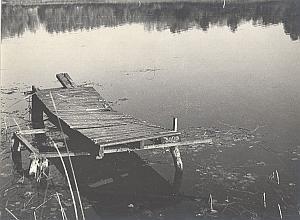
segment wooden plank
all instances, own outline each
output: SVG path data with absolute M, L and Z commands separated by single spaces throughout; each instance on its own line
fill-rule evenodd
M 43 104 L 39 99 L 36 94 L 33 94 L 32 97 L 31 113 L 31 117 L 32 127 L 35 128 L 44 128 L 43 113 L 43 107 L 42 109 Z M 39 90 L 39 89 L 32 86 L 32 91 L 34 92 L 38 92 Z
M 59 116 L 68 116 L 66 117 L 80 116 L 80 112 L 81 114 L 85 114 L 87 115 L 93 113 L 97 114 L 102 113 L 104 113 L 110 111 L 110 109 L 104 108 L 97 108 L 92 109 L 84 107 L 80 108 L 73 108 L 59 109 L 55 110 L 54 107 L 49 107 L 46 105 L 48 108 L 53 114 L 57 114 Z
M 91 138 L 101 139 L 107 137 L 114 136 L 118 136 L 126 134 L 133 134 L 143 132 L 158 133 L 160 134 L 171 133 L 173 134 L 174 132 L 159 128 L 143 126 L 144 125 L 134 126 L 134 124 L 129 124 L 127 125 L 122 125 L 118 126 L 106 127 L 91 129 L 77 130 L 80 132 L 85 135 L 89 136 Z
M 59 116 L 61 119 L 68 123 L 70 123 L 70 126 L 73 126 L 91 123 L 92 124 L 105 125 L 110 124 L 121 125 L 134 124 L 143 125 L 142 123 L 132 118 L 116 119 L 103 119 L 96 117 L 80 117 L 74 116 L 76 117 L 70 116 L 72 117 L 64 116 Z
M 92 87 L 78 87 L 74 88 L 58 88 L 44 89 L 37 92 L 38 96 L 43 98 L 48 99 L 50 98 L 50 91 L 54 97 L 62 98 L 67 97 L 77 97 L 75 96 L 81 97 L 85 97 L 85 95 L 90 95 L 94 97 L 100 97 L 103 99 L 99 93 Z
M 95 105 L 104 106 L 102 105 L 107 104 L 103 101 L 99 101 L 99 99 L 91 99 L 87 98 L 83 99 L 73 98 L 74 99 L 60 98 L 60 99 L 53 97 L 54 99 L 55 104 L 58 106 L 63 105 L 61 106 L 72 105 L 79 105 L 83 106 L 88 105 Z M 52 100 L 50 99 L 46 99 L 48 100 L 43 99 L 43 102 L 46 104 L 52 104 Z
M 71 124 L 70 128 L 73 129 L 79 130 L 84 129 L 92 129 L 99 128 L 110 127 L 122 125 L 126 125 L 126 123 L 119 123 L 121 122 L 115 123 L 99 123 L 99 121 L 97 121 L 93 123 L 90 122 L 86 123 L 79 123 L 74 125 L 72 122 L 72 126 Z
M 112 136 L 104 136 L 101 138 L 97 138 L 95 142 L 99 144 L 100 143 L 106 143 L 117 142 L 125 140 L 127 140 L 130 142 L 135 142 L 134 140 L 138 138 L 142 138 L 143 140 L 147 140 L 149 136 L 159 136 L 160 134 L 152 132 L 140 131 L 142 132 L 136 133 L 132 133 L 120 134 L 116 134 Z M 94 138 L 93 140 L 95 140 Z M 134 141 L 131 141 L 132 140 Z
M 55 93 L 51 92 L 53 97 L 60 101 L 66 100 L 67 101 L 75 101 L 86 100 L 87 98 L 87 97 L 82 95 L 82 93 L 79 93 L 81 94 L 75 96 L 73 95 L 65 94 L 63 95 L 57 92 Z M 98 102 L 107 102 L 99 95 L 94 95 L 89 92 L 88 100 Z M 50 96 L 46 95 L 45 95 L 41 98 L 46 101 L 50 101 L 51 100 Z
M 95 119 L 94 121 L 92 120 L 80 120 L 76 121 L 67 119 L 63 120 L 68 124 L 70 125 L 70 128 L 79 130 L 82 129 L 96 128 L 101 129 L 105 129 L 120 126 L 128 126 L 133 123 L 129 121 L 121 121 L 117 120 L 107 121 L 103 121 Z M 95 133 L 94 131 L 93 133 Z
M 144 148 L 143 149 L 135 148 L 137 149 L 125 148 L 105 148 L 104 153 L 114 153 L 131 151 L 148 150 L 153 149 L 166 148 L 182 146 L 200 144 L 208 144 L 212 143 L 212 139 L 206 139 L 202 140 L 198 140 L 179 142 L 163 144 L 152 145 L 144 146 Z
M 118 141 L 114 141 L 109 143 L 101 143 L 101 140 L 97 140 L 95 141 L 98 145 L 99 144 L 104 147 L 116 145 L 127 144 L 127 143 L 138 142 L 144 140 L 154 139 L 157 138 L 169 136 L 180 135 L 180 133 L 176 133 L 172 134 L 166 134 L 156 135 L 150 136 L 152 135 L 140 137 L 130 139 L 126 139 Z
M 110 146 L 116 144 L 120 144 L 134 142 L 141 142 L 145 140 L 169 136 L 179 135 L 180 133 L 173 132 L 152 124 L 134 118 L 134 117 L 113 111 L 102 111 L 107 108 L 99 108 L 99 106 L 105 106 L 102 102 L 98 102 L 97 97 L 103 99 L 95 89 L 91 87 L 84 88 L 80 87 L 74 88 L 44 90 L 41 92 L 39 91 L 38 96 L 43 102 L 47 108 L 46 112 L 53 118 L 49 120 L 54 120 L 53 115 L 59 118 L 66 128 L 68 128 L 79 131 L 82 135 L 90 139 L 97 144 L 107 144 L 104 146 Z M 51 91 L 52 96 L 58 100 L 55 104 L 57 109 L 55 112 L 50 95 Z M 87 98 L 92 95 L 92 99 Z
M 120 112 L 112 111 L 90 111 L 88 112 L 84 110 L 85 111 L 82 111 L 70 110 L 70 113 L 77 113 L 75 114 L 69 114 L 69 112 L 61 112 L 60 116 L 66 116 L 73 117 L 91 116 L 98 115 L 98 116 L 103 118 L 112 117 L 128 117 L 133 118 L 132 116 L 119 113 Z
M 143 130 L 139 132 L 131 132 L 133 131 L 125 132 L 113 132 L 112 134 L 108 133 L 101 133 L 101 135 L 100 135 L 96 133 L 92 133 L 86 134 L 83 130 L 82 134 L 87 136 L 91 139 L 96 143 L 110 142 L 115 141 L 119 141 L 125 139 L 134 139 L 138 137 L 143 137 L 146 139 L 154 135 L 157 136 L 169 135 L 169 133 L 170 132 L 163 132 L 147 131 L 143 131 Z M 174 135 L 172 134 L 174 133 L 170 134 L 170 135 Z
M 56 108 L 56 110 L 54 109 L 53 102 L 48 102 L 50 103 L 44 102 L 45 105 L 49 107 L 52 111 L 62 112 L 63 111 L 84 111 L 88 112 L 97 111 L 99 112 L 108 111 L 111 109 L 107 107 L 105 106 L 107 105 L 96 103 L 70 103 L 64 102 L 66 103 L 55 104 Z
M 57 78 L 64 88 L 72 88 L 76 87 L 76 85 L 68 74 L 69 73 L 58 73 L 60 74 L 56 74 L 56 78 Z
M 60 152 L 62 157 L 67 157 L 71 156 L 69 157 L 85 156 L 90 156 L 91 154 L 87 152 L 68 152 L 70 153 L 64 152 Z M 42 152 L 44 153 L 39 153 L 38 156 L 40 158 L 56 158 L 60 157 L 58 153 L 56 152 Z M 28 157 L 30 158 L 32 158 L 30 159 L 37 157 L 33 154 L 32 154 Z
M 87 98 L 91 97 L 90 101 L 94 101 L 98 100 L 98 102 L 105 102 L 105 100 L 101 97 L 97 91 L 92 88 L 92 89 L 86 89 L 78 88 L 80 89 L 75 88 L 77 89 L 60 89 L 59 91 L 51 90 L 53 89 L 47 90 L 43 90 L 39 91 L 36 93 L 39 98 L 44 102 L 47 102 L 52 103 L 52 100 L 50 96 L 50 91 L 54 99 L 55 103 L 68 100 L 75 102 L 76 100 L 80 101 L 85 99 L 90 100 Z
M 73 111 L 75 113 L 78 111 L 85 111 L 86 113 L 91 112 L 104 112 L 109 111 L 109 108 L 107 108 L 103 105 L 94 104 L 84 105 L 80 105 L 72 104 L 68 105 L 67 103 L 64 105 L 55 105 L 56 107 L 56 109 L 54 108 L 53 103 L 44 103 L 49 109 L 50 110 L 55 113 L 57 112 L 58 113 L 68 112 L 68 113 Z
M 85 111 L 85 114 L 79 114 L 75 111 L 66 111 L 64 112 L 61 111 L 57 112 L 57 114 L 61 119 L 65 120 L 66 119 L 79 121 L 77 120 L 95 120 L 108 121 L 113 120 L 111 121 L 116 121 L 121 120 L 119 121 L 128 120 L 133 120 L 138 121 L 138 120 L 130 116 L 117 115 L 111 114 L 105 114 L 105 112 L 99 112 L 99 110 L 96 114 L 95 111 Z
M 20 143 L 17 137 L 15 135 L 12 139 L 12 143 L 11 152 L 12 160 L 14 164 L 14 167 L 17 169 L 15 170 L 21 171 L 22 169 L 22 156 L 21 152 Z
M 21 135 L 25 135 L 38 134 L 43 134 L 49 131 L 48 129 L 33 129 L 29 130 L 22 130 L 15 132 Z
M 14 136 L 18 138 L 19 140 L 28 150 L 37 155 L 39 154 L 39 150 L 33 146 L 32 147 L 31 143 L 29 143 L 27 139 L 26 139 L 21 135 L 17 133 L 14 133 Z
M 145 144 L 145 140 L 141 140 L 143 141 L 140 141 L 140 147 L 139 145 L 140 149 L 144 149 Z
M 119 132 L 114 132 L 113 134 L 109 134 L 109 132 L 107 135 L 101 134 L 102 135 L 101 137 L 97 136 L 96 136 L 97 138 L 93 140 L 95 140 L 103 142 L 107 142 L 116 141 L 127 139 L 134 139 L 138 137 L 143 137 L 147 138 L 148 136 L 166 135 L 170 133 L 168 132 L 163 131 L 147 130 L 140 130 L 142 131 L 137 131 Z

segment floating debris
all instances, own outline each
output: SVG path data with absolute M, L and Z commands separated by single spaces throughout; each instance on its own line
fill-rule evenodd
M 128 208 L 134 208 L 134 203 L 133 205 L 132 203 L 128 205 Z
M 257 162 L 256 165 L 261 166 L 265 166 L 267 164 L 265 162 L 261 161 L 262 162 Z
M 5 208 L 5 209 L 14 219 L 19 220 L 8 208 Z
M 94 188 L 104 185 L 111 183 L 114 181 L 113 178 L 109 178 L 105 179 L 102 179 L 94 183 L 88 185 L 89 187 Z
M 280 204 L 278 204 L 278 208 L 280 217 L 281 220 L 283 218 Z
M 209 197 L 210 213 L 211 212 L 213 214 L 217 213 L 219 211 L 215 210 L 214 211 L 213 204 L 213 199 L 211 193 Z
M 278 171 L 276 169 L 275 173 L 276 173 L 277 184 L 279 185 L 280 184 L 279 175 Z
M 257 179 L 250 173 L 247 173 L 244 177 L 250 180 L 254 180 L 253 181 Z

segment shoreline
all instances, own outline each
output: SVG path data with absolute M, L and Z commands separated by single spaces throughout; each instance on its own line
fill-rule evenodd
M 224 2 L 227 4 L 244 4 L 255 3 L 274 2 L 278 2 L 282 0 L 6 0 L 1 2 L 2 5 L 15 6 L 27 6 L 50 5 L 62 5 L 85 4 L 135 4 L 133 3 L 140 4 L 163 3 L 205 3 L 224 4 Z

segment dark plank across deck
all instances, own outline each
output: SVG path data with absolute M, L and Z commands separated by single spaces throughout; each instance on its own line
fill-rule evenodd
M 73 130 L 92 141 L 93 143 L 102 147 L 106 147 L 118 145 L 122 145 L 137 142 L 142 142 L 148 140 L 161 140 L 161 138 L 173 136 L 179 136 L 180 133 L 163 128 L 135 118 L 131 116 L 113 110 L 93 87 L 73 87 L 69 88 L 61 88 L 37 90 L 35 94 L 38 99 L 44 106 L 44 110 L 51 119 L 59 118 L 61 124 L 71 130 Z

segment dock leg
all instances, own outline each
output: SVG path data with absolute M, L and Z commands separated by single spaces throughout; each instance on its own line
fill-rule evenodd
M 47 158 L 42 158 L 44 159 L 41 159 L 39 167 L 40 177 L 39 179 L 38 177 L 38 181 L 43 188 L 47 186 L 48 179 L 49 175 L 49 162 Z
M 170 147 L 170 152 L 171 152 L 174 163 L 175 169 L 179 171 L 183 171 L 183 165 L 179 149 L 178 147 Z
M 173 182 L 173 191 L 175 194 L 179 192 L 182 180 L 183 172 L 183 165 L 178 147 L 171 147 L 170 150 L 174 163 L 175 168 L 175 172 Z
M 12 145 L 11 149 L 12 155 L 12 159 L 14 164 L 14 168 L 18 171 L 22 171 L 22 161 L 21 148 L 20 143 L 16 137 L 13 137 L 12 140 Z
M 103 147 L 99 145 L 99 151 L 97 157 L 96 155 L 96 159 L 102 159 L 104 156 L 104 147 Z
M 179 149 L 176 145 L 175 147 L 170 147 L 169 149 L 171 153 L 173 160 L 175 169 L 175 173 L 173 183 L 173 187 L 174 193 L 178 193 L 181 185 L 181 183 L 183 172 L 183 164 L 180 153 Z M 173 118 L 173 130 L 177 132 L 178 127 L 177 122 L 178 122 L 177 118 Z
M 40 100 L 39 100 L 35 94 L 32 97 L 32 102 L 31 115 L 32 127 L 35 128 L 39 129 L 40 128 L 44 128 L 43 113 L 43 107 Z M 34 92 L 38 91 L 37 90 L 33 85 L 32 90 Z

